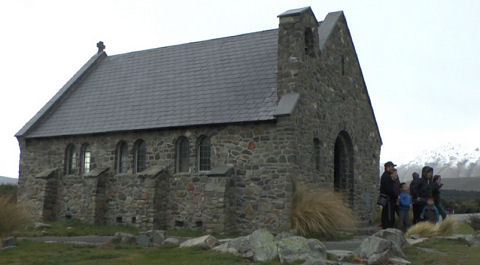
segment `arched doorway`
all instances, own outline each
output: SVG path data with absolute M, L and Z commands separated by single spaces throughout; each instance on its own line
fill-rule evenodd
M 335 142 L 334 153 L 334 187 L 335 191 L 340 192 L 346 193 L 346 198 L 349 204 L 353 207 L 354 182 L 353 157 L 353 147 L 351 139 L 348 133 L 342 130 L 337 137 Z

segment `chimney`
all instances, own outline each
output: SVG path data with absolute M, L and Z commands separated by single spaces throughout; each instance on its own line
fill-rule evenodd
M 320 52 L 318 46 L 318 22 L 310 7 L 305 7 L 296 9 L 289 10 L 279 15 L 278 48 L 278 85 L 277 92 L 278 99 L 287 94 L 297 93 L 301 94 L 307 85 L 306 67 L 317 59 Z

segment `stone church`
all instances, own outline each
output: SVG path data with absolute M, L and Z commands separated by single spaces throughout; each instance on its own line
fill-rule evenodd
M 360 66 L 343 11 L 330 13 L 319 23 L 310 7 L 286 11 L 279 15 L 279 27 L 275 29 L 203 41 L 108 56 L 102 42 L 97 43 L 98 51 L 16 135 L 20 146 L 19 201 L 36 219 L 51 220 L 75 219 L 103 224 L 125 224 L 145 228 L 183 228 L 222 232 L 227 231 L 247 232 L 262 226 L 276 232 L 287 228 L 294 178 L 311 188 L 320 188 L 343 192 L 363 225 L 373 219 L 379 172 L 379 155 L 382 142 Z

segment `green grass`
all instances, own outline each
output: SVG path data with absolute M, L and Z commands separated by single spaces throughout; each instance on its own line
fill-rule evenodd
M 468 224 L 464 222 L 459 222 L 455 228 L 455 233 L 458 234 L 475 234 L 475 230 Z
M 0 250 L 0 264 L 18 265 L 23 264 L 49 265 L 66 264 L 82 264 L 122 265 L 130 264 L 141 265 L 145 264 L 176 265 L 189 265 L 193 264 L 200 265 L 231 265 L 252 264 L 240 258 L 229 254 L 224 254 L 212 251 L 207 251 L 194 248 L 174 248 L 170 247 L 154 248 L 145 248 L 134 245 L 109 245 L 96 247 L 92 246 L 79 245 L 55 243 L 48 243 L 28 241 L 20 241 L 17 247 L 12 249 Z M 255 264 L 263 265 L 278 265 L 281 263 L 277 260 Z
M 476 248 L 469 248 L 465 240 L 450 240 L 435 238 L 419 245 L 417 247 L 434 249 L 442 252 L 446 254 L 445 256 L 426 253 L 420 250 L 415 246 L 408 247 L 405 252 L 409 261 L 414 265 L 449 265 L 453 264 L 460 265 L 477 265 L 480 259 L 480 251 Z
M 130 226 L 108 225 L 101 225 L 89 224 L 76 220 L 72 220 L 70 221 L 64 221 L 48 222 L 46 223 L 52 225 L 52 227 L 43 229 L 42 230 L 34 229 L 33 226 L 28 227 L 21 231 L 17 233 L 17 236 L 29 237 L 44 236 L 70 236 L 93 235 L 113 235 L 117 232 L 124 232 L 128 233 L 137 234 L 140 229 Z M 69 226 L 72 229 L 68 229 Z

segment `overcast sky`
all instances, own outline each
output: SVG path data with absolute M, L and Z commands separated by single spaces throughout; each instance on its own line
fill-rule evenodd
M 343 10 L 346 16 L 373 105 L 383 140 L 382 161 L 409 162 L 424 149 L 449 143 L 461 143 L 471 146 L 480 146 L 480 1 L 471 0 L 443 1 L 357 1 L 250 0 L 236 1 L 160 1 L 115 1 L 111 0 L 79 1 L 39 1 L 1 0 L 0 5 L 0 125 L 0 176 L 18 177 L 19 147 L 14 135 L 62 86 L 96 51 L 96 43 L 100 40 L 104 41 L 108 55 L 264 30 L 278 27 L 277 15 L 288 9 L 311 6 L 317 18 L 322 21 L 328 12 Z

